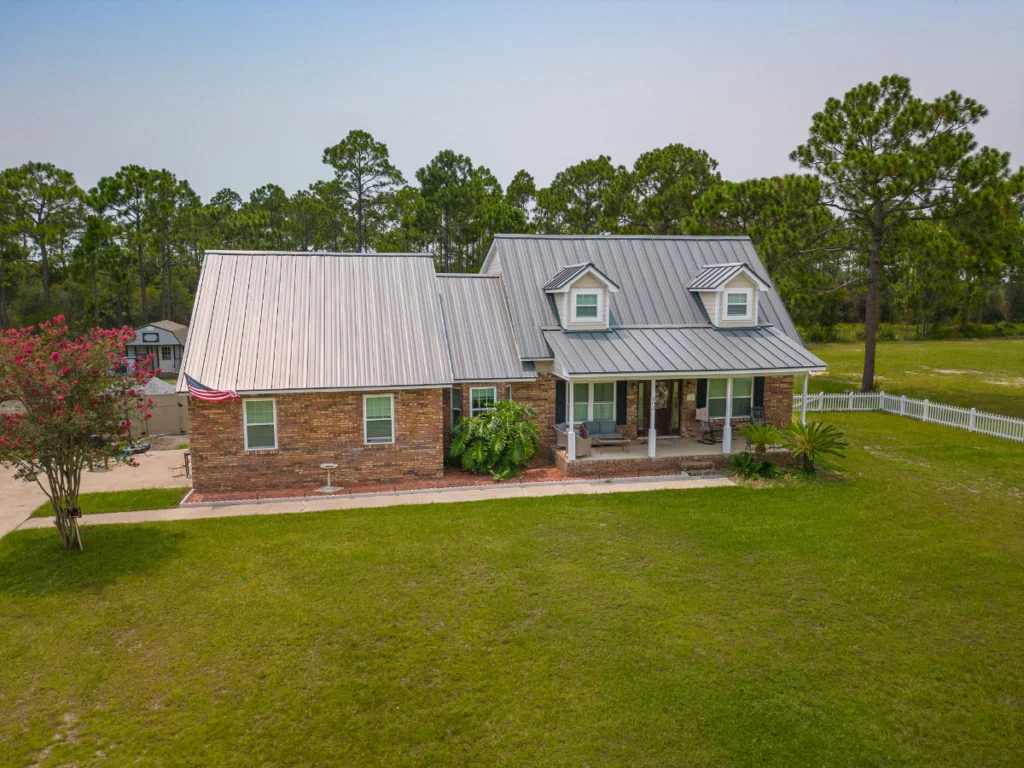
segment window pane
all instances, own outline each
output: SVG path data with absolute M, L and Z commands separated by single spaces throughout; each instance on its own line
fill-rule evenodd
M 578 306 L 584 305 L 593 306 L 597 306 L 597 294 L 577 294 L 576 298 Z
M 744 293 L 729 293 L 727 296 L 727 316 L 743 316 L 747 314 L 747 295 Z
M 584 384 L 577 383 L 573 385 L 573 395 L 575 404 L 583 403 L 585 404 L 589 402 L 589 384 L 583 383 Z
M 471 410 L 475 412 L 486 409 L 493 406 L 495 401 L 495 391 L 491 388 L 476 388 L 471 390 Z
M 599 403 L 595 402 L 593 409 L 594 420 L 610 420 L 614 419 L 614 408 L 612 403 Z
M 725 398 L 717 399 L 708 399 L 709 418 L 725 418 Z
M 610 382 L 604 383 L 594 383 L 594 398 L 595 402 L 610 402 L 614 400 L 614 384 Z
M 256 401 L 247 400 L 245 404 L 247 421 L 248 424 L 272 424 L 274 408 L 273 401 L 266 400 Z
M 579 318 L 597 318 L 598 314 L 597 307 L 577 307 L 576 316 Z
M 749 396 L 741 397 L 733 397 L 733 417 L 749 417 L 751 413 L 751 400 Z
M 588 405 L 585 401 L 584 403 L 574 402 L 573 415 L 574 422 L 578 423 L 588 420 Z
M 390 418 L 391 414 L 391 397 L 383 396 L 385 397 L 369 397 L 365 399 L 366 407 L 366 415 L 367 419 L 382 418 Z
M 392 435 L 392 423 L 390 419 L 382 419 L 380 420 L 369 420 L 366 424 L 367 441 L 377 441 L 390 440 Z
M 727 389 L 727 382 L 723 379 L 708 379 L 708 397 L 725 397 Z
M 730 293 L 727 298 L 728 304 L 737 304 L 746 305 L 746 293 Z
M 271 424 L 267 426 L 251 426 L 247 427 L 248 444 L 248 449 L 273 448 L 275 441 L 274 428 Z
M 752 379 L 748 378 L 744 378 L 740 379 L 734 379 L 733 388 L 733 393 L 734 397 L 742 396 L 749 397 L 752 391 Z

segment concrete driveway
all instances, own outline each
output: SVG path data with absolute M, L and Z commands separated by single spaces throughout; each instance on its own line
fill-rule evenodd
M 84 471 L 82 479 L 82 492 L 110 491 L 160 487 L 191 487 L 190 478 L 170 476 L 170 469 L 183 463 L 183 450 L 152 450 L 137 457 L 138 467 L 119 465 L 107 470 L 99 469 L 93 472 Z M 14 471 L 7 466 L 0 468 L 0 537 L 13 530 L 29 516 L 35 508 L 47 500 L 37 484 L 14 479 Z

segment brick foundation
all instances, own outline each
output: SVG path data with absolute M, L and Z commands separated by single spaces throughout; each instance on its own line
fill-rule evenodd
M 322 462 L 340 465 L 331 475 L 335 485 L 371 482 L 385 478 L 440 477 L 443 471 L 443 414 L 441 389 L 397 390 L 394 394 L 394 444 L 364 445 L 363 434 L 363 393 L 352 392 L 276 395 L 278 449 L 270 451 L 244 451 L 242 402 L 208 403 L 189 398 L 193 486 L 198 491 L 217 492 L 307 486 L 314 488 L 324 485 L 327 473 L 318 467 Z

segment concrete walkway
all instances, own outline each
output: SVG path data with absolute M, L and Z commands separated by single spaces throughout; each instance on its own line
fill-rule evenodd
M 206 519 L 252 515 L 287 514 L 321 511 L 382 507 L 411 504 L 449 503 L 514 498 L 535 498 L 558 495 L 618 493 L 669 489 L 674 490 L 729 486 L 735 485 L 727 478 L 652 477 L 606 480 L 508 484 L 494 486 L 419 490 L 283 501 L 253 502 L 210 505 L 191 505 L 169 509 L 87 515 L 82 520 L 83 527 L 87 525 Z M 51 518 L 29 518 L 18 526 L 19 530 L 53 526 Z

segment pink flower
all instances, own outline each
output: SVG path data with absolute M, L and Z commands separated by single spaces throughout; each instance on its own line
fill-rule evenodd
M 59 403 L 63 402 L 65 398 L 61 395 L 58 395 L 57 400 Z
M 51 358 L 54 362 L 55 361 L 59 360 L 59 353 L 55 352 L 51 353 Z

